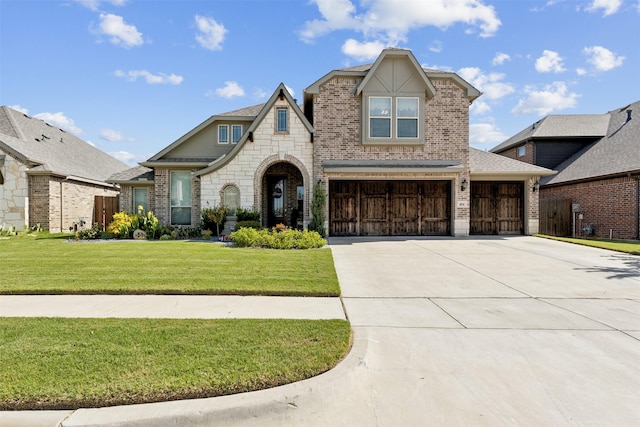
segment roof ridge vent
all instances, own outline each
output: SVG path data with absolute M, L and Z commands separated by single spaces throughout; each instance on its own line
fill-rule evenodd
M 633 110 L 631 109 L 627 109 L 626 112 L 627 113 L 626 122 L 629 122 L 632 118 L 632 112 Z

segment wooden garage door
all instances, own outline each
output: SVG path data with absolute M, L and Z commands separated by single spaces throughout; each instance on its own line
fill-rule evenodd
M 470 234 L 499 234 L 504 235 L 523 234 L 524 224 L 523 182 L 471 182 L 471 191 Z
M 330 236 L 351 236 L 355 235 L 370 236 L 401 235 L 450 235 L 450 206 L 450 181 L 330 181 Z

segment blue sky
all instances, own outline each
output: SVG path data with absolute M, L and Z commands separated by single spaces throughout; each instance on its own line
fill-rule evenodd
M 190 0 L 184 1 L 162 0 L 0 0 L 0 105 L 7 105 L 65 129 L 131 165 L 144 161 L 212 115 L 265 102 L 281 81 L 301 100 L 304 89 L 332 70 L 372 62 L 384 47 L 409 48 L 424 67 L 456 72 L 484 93 L 472 106 L 470 117 L 470 145 L 487 150 L 548 114 L 600 114 L 640 100 L 640 0 L 532 0 L 308 0 Z

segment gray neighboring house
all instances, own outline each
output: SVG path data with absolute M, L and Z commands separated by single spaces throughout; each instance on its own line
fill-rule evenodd
M 95 200 L 109 198 L 117 202 L 118 187 L 105 181 L 109 176 L 130 167 L 68 132 L 3 105 L 0 109 L 0 226 L 14 226 L 19 230 L 37 225 L 52 232 L 58 232 L 91 227 L 96 217 Z
M 546 234 L 625 239 L 640 239 L 640 100 L 604 114 L 566 115 L 550 115 L 533 124 L 494 148 L 491 152 L 532 164 L 557 170 L 557 175 L 540 178 L 541 231 Z

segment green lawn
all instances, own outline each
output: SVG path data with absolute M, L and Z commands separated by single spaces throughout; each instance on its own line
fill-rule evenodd
M 227 320 L 111 319 L 0 318 L 0 410 L 48 409 L 68 409 L 217 396 L 266 388 L 296 381 L 316 375 L 333 367 L 348 352 L 350 345 L 350 328 L 348 322 L 339 320 Z
M 545 238 L 577 244 L 605 249 L 626 253 L 637 255 L 640 255 L 640 241 L 617 240 L 595 239 L 582 239 L 541 235 L 536 235 L 539 237 Z
M 0 239 L 0 264 L 2 268 L 1 294 L 216 294 L 338 296 L 340 291 L 330 249 L 302 250 L 263 250 L 235 248 L 204 241 L 112 241 L 99 243 L 92 241 L 69 242 L 62 239 L 40 239 L 31 237 Z

